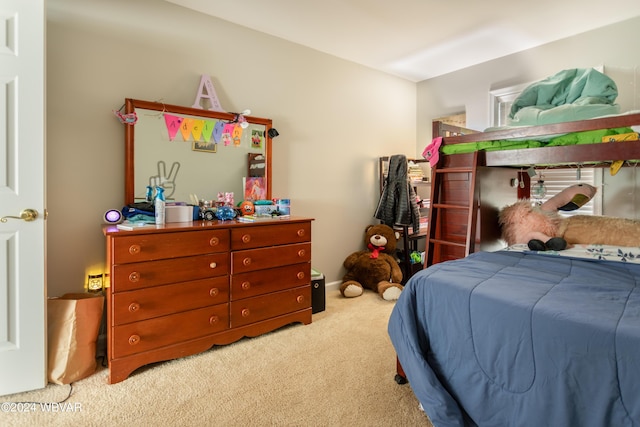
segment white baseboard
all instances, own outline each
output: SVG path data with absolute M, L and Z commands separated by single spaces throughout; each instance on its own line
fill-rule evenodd
M 339 291 L 340 285 L 343 283 L 340 281 L 332 281 L 334 282 L 326 283 L 325 284 L 325 291 Z

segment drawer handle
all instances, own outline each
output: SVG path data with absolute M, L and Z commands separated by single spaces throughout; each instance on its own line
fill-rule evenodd
M 136 244 L 130 246 L 129 251 L 130 254 L 135 255 L 139 253 L 140 251 L 140 246 Z
M 306 252 L 304 249 L 300 249 L 302 250 L 299 250 L 297 254 L 298 254 L 299 257 L 304 257 Z
M 297 278 L 301 280 L 301 278 L 302 280 L 305 276 L 304 272 L 300 271 L 302 272 L 298 272 L 297 274 Z
M 211 269 L 215 269 L 217 267 L 217 263 L 215 262 L 211 262 L 209 265 Z
M 129 337 L 128 341 L 130 345 L 137 345 L 140 341 L 140 336 L 134 334 Z
M 300 303 L 304 302 L 305 299 L 303 295 L 298 295 L 300 296 L 297 296 L 296 300 L 299 304 Z
M 246 308 L 241 311 L 242 318 L 243 317 L 249 317 L 250 315 L 250 310 Z
M 241 239 L 243 243 L 249 243 L 251 240 L 251 236 L 248 234 L 244 234 L 246 235 L 243 235 Z
M 210 246 L 217 246 L 219 243 L 219 238 L 217 237 L 212 237 L 209 242 Z
M 219 292 L 219 289 L 217 288 L 211 288 L 209 292 L 209 293 L 211 297 L 214 297 L 218 296 Z
M 137 272 L 132 272 L 129 276 L 129 278 L 130 282 L 134 282 L 134 283 L 139 281 L 140 279 L 140 274 Z
M 131 313 L 135 313 L 136 312 L 140 309 L 140 305 L 139 304 L 134 302 L 129 305 L 128 309 Z
M 244 258 L 242 262 L 244 266 L 249 266 L 251 263 L 251 258 L 247 257 L 248 258 Z
M 246 281 L 241 284 L 241 288 L 244 290 L 249 290 L 251 286 L 250 283 L 251 282 Z
M 210 325 L 214 325 L 214 324 L 218 323 L 219 319 L 219 317 L 214 315 L 215 316 L 211 316 L 209 320 Z
M 303 237 L 305 235 L 305 231 L 304 229 L 300 229 L 297 231 L 297 235 L 300 237 Z

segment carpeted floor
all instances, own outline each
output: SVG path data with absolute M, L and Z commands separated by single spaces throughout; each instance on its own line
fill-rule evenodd
M 102 367 L 93 375 L 73 384 L 72 394 L 67 401 L 59 405 L 51 404 L 65 400 L 70 390 L 68 385 L 48 385 L 45 389 L 1 397 L 0 425 L 9 426 L 264 426 L 431 426 L 408 385 L 398 385 L 395 381 L 395 353 L 385 330 L 394 303 L 385 301 L 370 291 L 358 298 L 345 299 L 336 291 L 327 291 L 327 310 L 313 315 L 313 323 L 305 326 L 298 324 L 289 326 L 256 338 L 244 339 L 231 345 L 216 347 L 202 354 L 140 368 L 125 381 L 112 385 L 106 384 L 107 371 Z M 32 404 L 7 405 L 3 402 L 36 402 Z

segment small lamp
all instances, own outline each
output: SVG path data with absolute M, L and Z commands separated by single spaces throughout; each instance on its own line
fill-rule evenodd
M 101 292 L 103 289 L 103 275 L 101 274 L 89 274 L 88 277 L 87 286 L 87 290 L 90 292 Z
M 111 209 L 107 211 L 106 211 L 103 218 L 105 223 L 111 224 L 115 224 L 120 223 L 122 219 L 122 215 L 120 211 L 115 209 Z

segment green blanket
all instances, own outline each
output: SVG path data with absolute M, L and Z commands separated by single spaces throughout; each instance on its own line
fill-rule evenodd
M 511 140 L 502 140 L 484 141 L 455 144 L 441 146 L 440 152 L 444 154 L 458 154 L 484 150 L 485 151 L 493 151 L 515 149 L 534 148 L 548 146 L 561 146 L 583 144 L 601 143 L 604 136 L 628 133 L 634 132 L 632 128 L 626 127 L 621 128 L 605 129 L 570 133 L 552 138 L 548 141 L 524 140 L 513 141 Z

